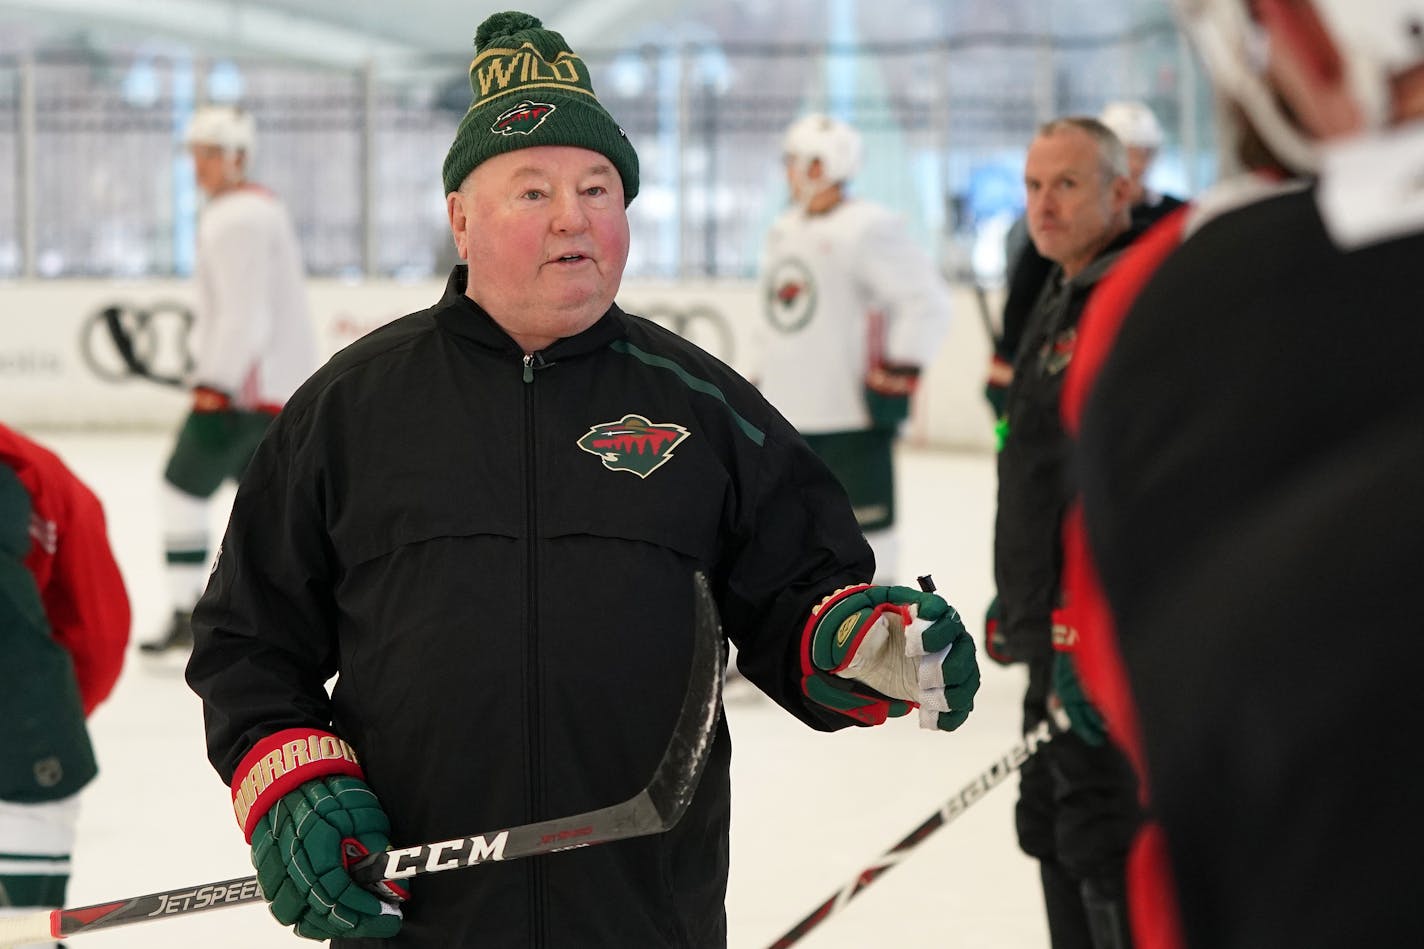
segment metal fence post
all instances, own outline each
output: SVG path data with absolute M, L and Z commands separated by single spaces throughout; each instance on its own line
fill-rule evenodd
M 1198 75 L 1190 44 L 1184 33 L 1178 32 L 1177 37 L 1178 59 L 1178 88 L 1181 153 L 1184 157 L 1188 192 L 1195 195 L 1200 184 L 1198 88 Z
M 1043 35 L 1036 45 L 1036 63 L 1034 89 L 1034 96 L 1037 124 L 1041 125 L 1055 118 L 1058 112 L 1056 80 L 1056 61 L 1054 44 L 1052 36 Z
M 33 56 L 27 55 L 19 59 L 18 169 L 17 192 L 21 241 L 21 274 L 26 278 L 34 278 L 37 273 L 37 223 L 36 128 L 37 120 L 36 97 L 36 65 Z
M 658 117 L 659 137 L 667 145 L 671 139 L 673 158 L 668 164 L 675 176 L 674 191 L 675 198 L 674 225 L 670 230 L 677 243 L 675 251 L 669 258 L 673 265 L 671 276 L 680 280 L 694 274 L 693 241 L 688 228 L 689 213 L 688 151 L 692 138 L 691 117 L 693 113 L 692 76 L 694 69 L 694 46 L 689 43 L 680 43 L 675 51 L 676 77 L 675 102 L 676 114 L 669 116 L 660 108 Z M 646 55 L 655 64 L 650 71 L 661 78 L 662 64 L 669 55 L 647 50 Z M 659 89 L 656 94 L 661 102 L 665 98 Z
M 362 67 L 359 74 L 362 85 L 362 133 L 359 153 L 361 165 L 359 172 L 361 203 L 360 220 L 362 273 L 368 278 L 376 277 L 379 267 L 376 218 L 376 156 L 377 100 L 376 71 L 374 61 L 368 59 Z

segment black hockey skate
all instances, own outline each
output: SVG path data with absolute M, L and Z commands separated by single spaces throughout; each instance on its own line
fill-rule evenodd
M 140 643 L 139 650 L 151 654 L 158 654 L 173 650 L 190 648 L 193 641 L 191 621 L 193 615 L 189 612 L 174 610 L 169 628 L 163 635 L 156 639 Z

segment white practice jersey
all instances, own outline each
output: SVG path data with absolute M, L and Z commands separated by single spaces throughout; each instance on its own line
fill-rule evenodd
M 766 240 L 760 272 L 763 310 L 766 322 L 758 383 L 763 393 L 800 432 L 812 434 L 867 429 L 872 423 L 864 398 L 864 378 L 873 361 L 923 367 L 934 358 L 947 330 L 950 311 L 950 290 L 925 251 L 913 241 L 901 217 L 875 203 L 851 198 L 826 213 L 811 215 L 798 207 L 783 212 L 774 223 Z
M 317 366 L 316 338 L 307 300 L 304 269 L 294 229 L 284 206 L 265 189 L 247 186 L 219 195 L 204 208 L 199 221 L 196 270 L 197 312 L 192 381 L 229 393 L 237 407 L 280 406 Z

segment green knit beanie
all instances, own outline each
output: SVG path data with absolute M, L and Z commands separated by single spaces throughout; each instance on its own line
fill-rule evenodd
M 498 154 L 535 146 L 574 146 L 596 151 L 609 159 L 622 178 L 626 205 L 638 193 L 639 169 L 637 155 L 623 130 L 596 99 L 585 62 L 571 51 L 561 34 L 543 28 L 540 19 L 518 11 L 492 14 L 478 28 L 474 42 L 476 54 L 469 71 L 473 99 L 444 162 L 443 179 L 446 194 L 457 190 L 467 175 L 482 162 Z

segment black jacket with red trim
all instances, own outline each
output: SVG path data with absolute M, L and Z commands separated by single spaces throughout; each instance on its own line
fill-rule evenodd
M 1116 624 L 1097 575 L 1082 516 L 1081 498 L 1076 498 L 1063 525 L 1062 597 L 1065 605 L 1054 617 L 1074 631 L 1069 649 L 1087 695 L 1103 715 L 1113 741 L 1124 751 L 1136 770 L 1146 817 L 1137 833 L 1126 866 L 1127 899 L 1135 949 L 1183 949 L 1175 889 L 1160 827 L 1152 816 L 1142 739 L 1132 692 L 1121 658 Z M 1076 439 L 1081 425 L 1083 406 L 1132 304 L 1159 266 L 1182 242 L 1189 209 L 1184 207 L 1154 226 L 1126 252 L 1098 286 L 1083 313 L 1075 356 L 1067 371 L 1062 394 L 1062 415 L 1067 432 Z
M 1187 945 L 1225 949 L 1265 946 L 1403 946 L 1418 942 L 1418 876 L 1407 872 L 1424 844 L 1424 815 L 1416 783 L 1385 766 L 1411 753 L 1399 740 L 1424 724 L 1417 684 L 1424 654 L 1418 578 L 1424 559 L 1424 508 L 1419 487 L 1424 464 L 1424 323 L 1415 268 L 1424 250 L 1418 225 L 1352 248 L 1331 240 L 1315 188 L 1298 185 L 1212 217 L 1165 259 L 1130 308 L 1082 408 L 1080 472 L 1088 539 L 1120 634 L 1121 657 L 1139 718 L 1154 810 L 1166 834 Z
M 210 758 L 225 782 L 253 743 L 286 727 L 329 729 L 354 746 L 401 847 L 586 811 L 627 799 L 648 782 L 665 746 L 685 690 L 691 647 L 692 571 L 706 571 L 742 672 L 808 726 L 826 731 L 853 723 L 804 699 L 798 650 L 803 626 L 815 604 L 834 589 L 869 577 L 874 566 L 842 488 L 786 421 L 735 372 L 671 332 L 613 307 L 593 327 L 529 357 L 465 295 L 465 268 L 457 267 L 439 304 L 396 321 L 343 350 L 300 389 L 274 423 L 240 486 L 216 571 L 194 617 L 196 642 L 187 677 L 204 702 Z M 728 858 L 730 738 L 721 724 L 697 793 L 681 822 L 667 834 L 419 879 L 400 934 L 380 947 L 529 946 L 723 946 Z

